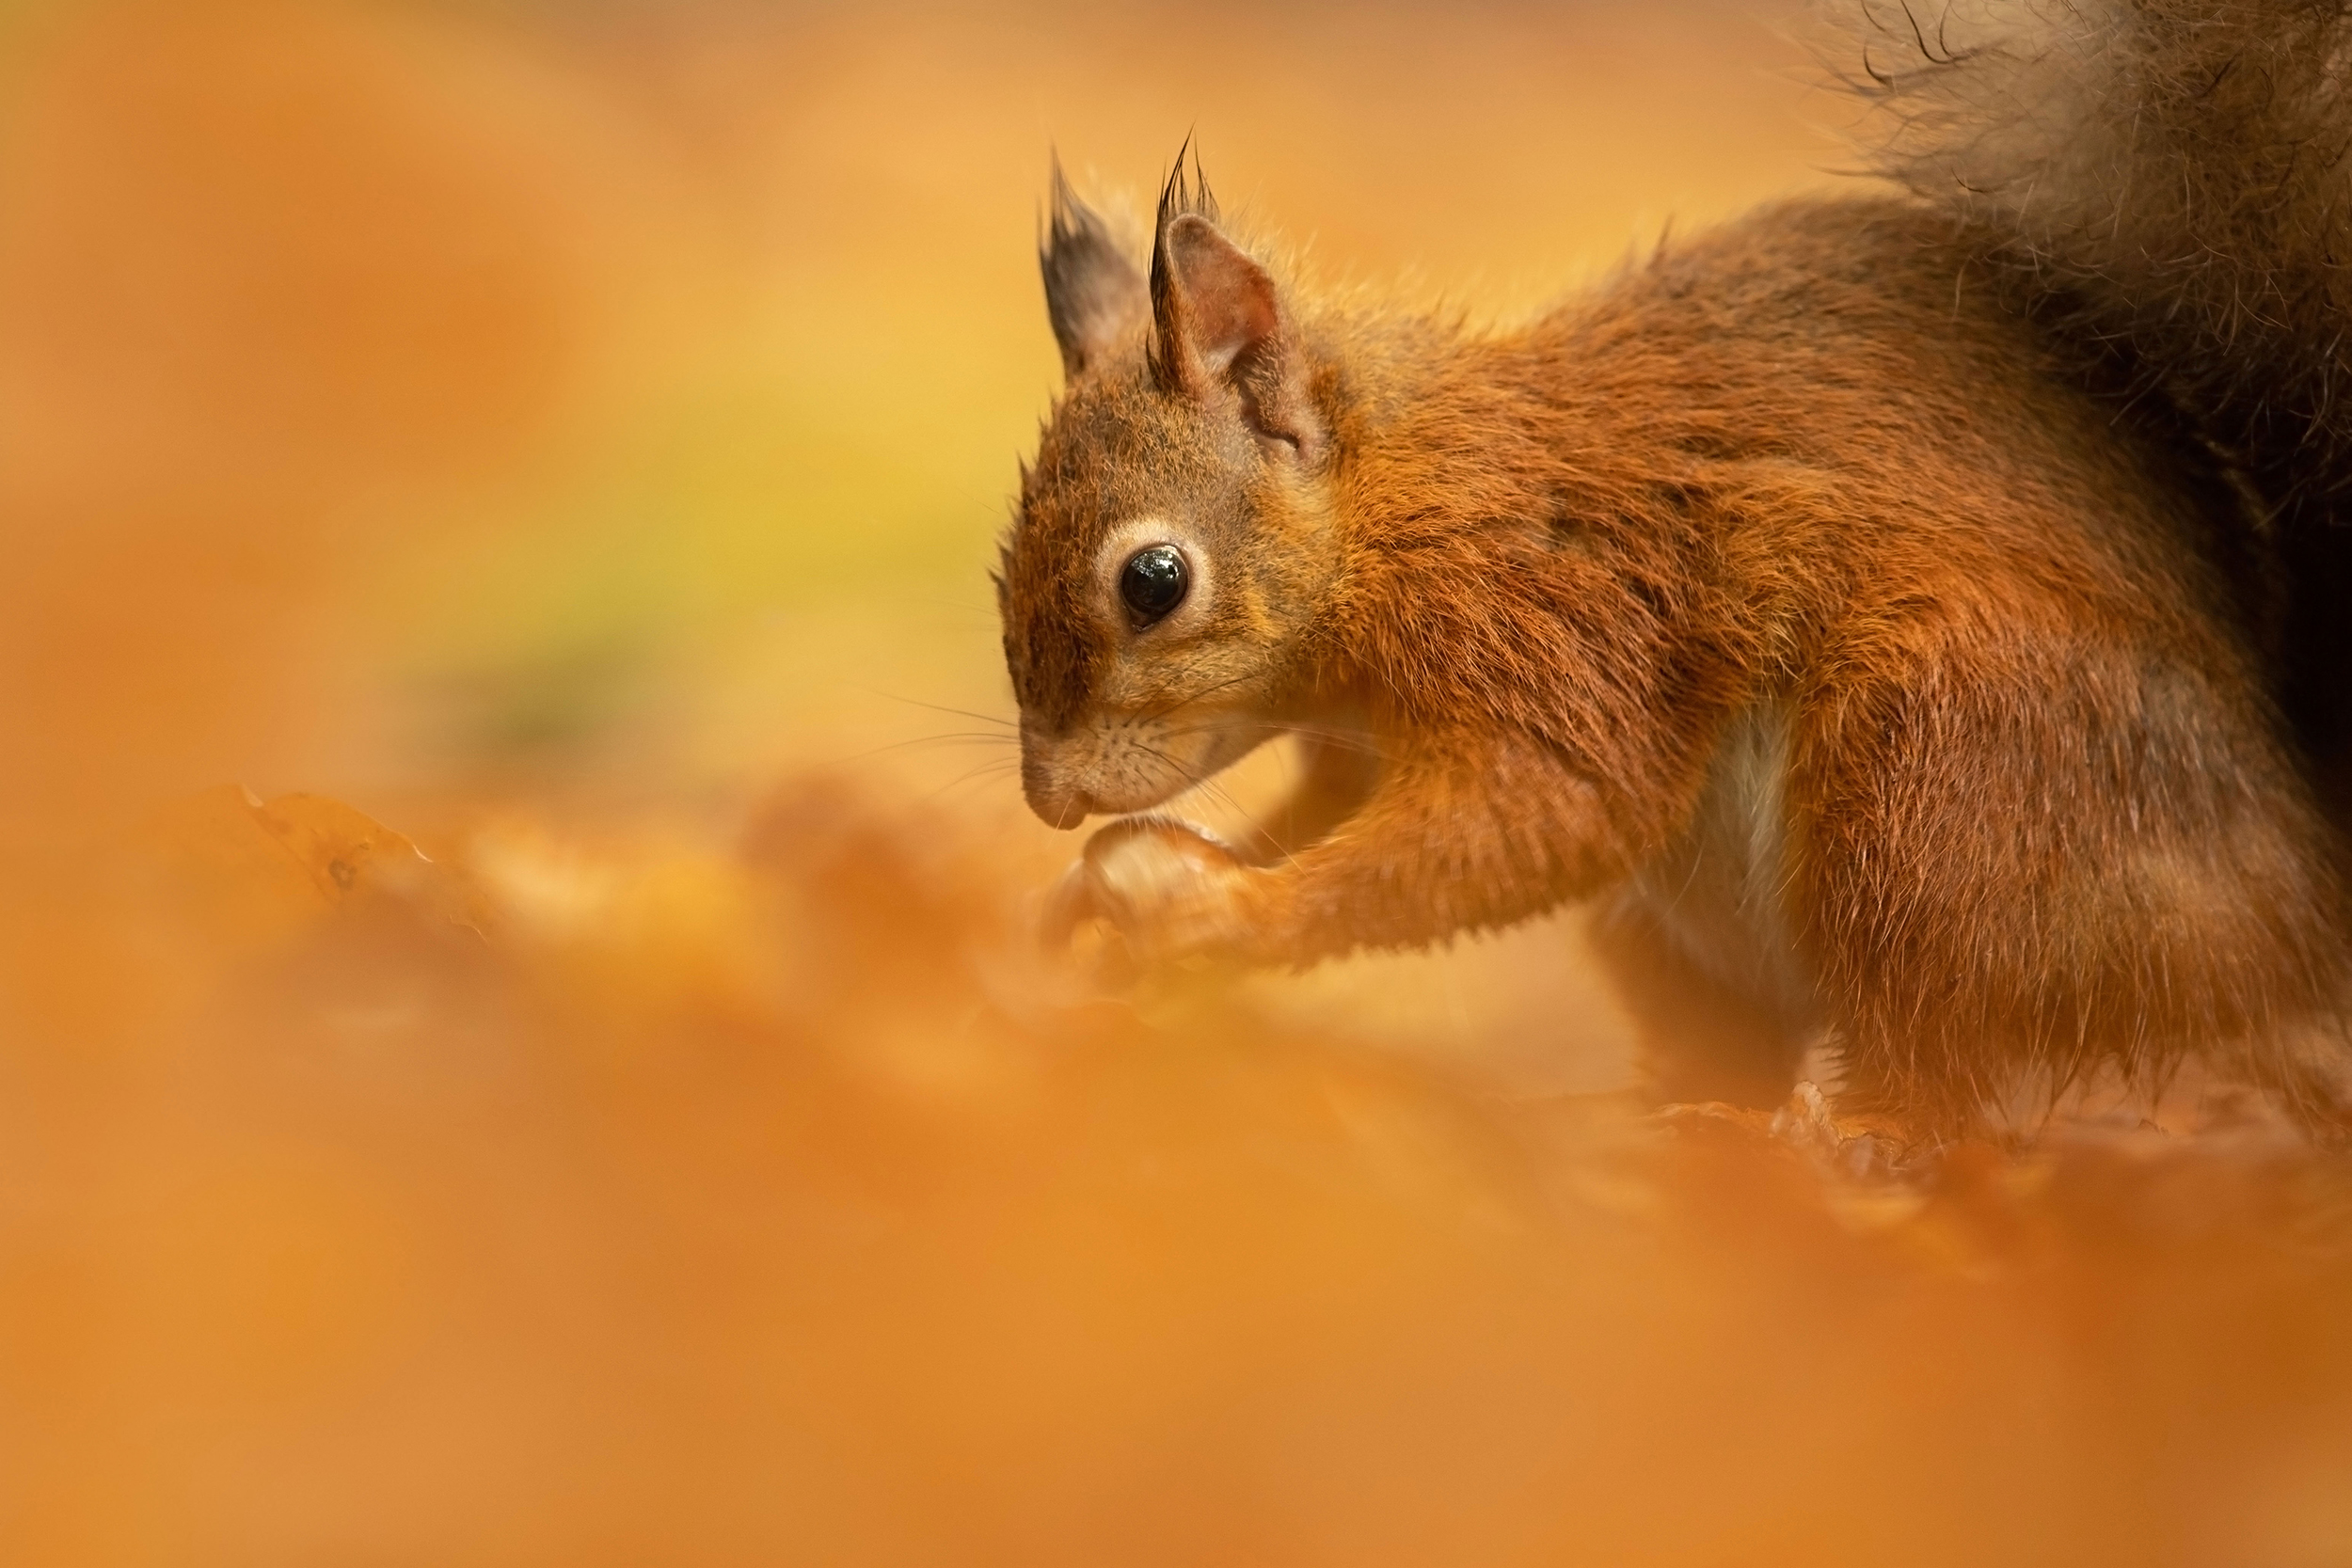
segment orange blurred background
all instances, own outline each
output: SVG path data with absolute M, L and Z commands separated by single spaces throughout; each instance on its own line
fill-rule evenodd
M 1840 1177 L 1834 1132 L 1638 1109 L 1625 1027 L 1566 916 L 1451 952 L 1091 996 L 1028 949 L 1029 902 L 1075 849 L 1020 808 L 987 569 L 1015 465 L 1057 383 L 1032 251 L 1049 148 L 1103 199 L 1142 201 L 1189 133 L 1219 191 L 1339 280 L 1505 321 L 1656 237 L 1829 179 L 1840 155 L 1787 13 L 1726 4 L 870 7 L 668 1 L 141 5 L 14 0 L 0 15 L 0 1562 L 43 1564 L 2352 1562 L 2352 1176 L 2336 1156 L 2113 1136 L 2015 1159 L 1967 1149 L 1910 1184 Z M 1244 803 L 1280 783 L 1278 754 L 1234 782 Z

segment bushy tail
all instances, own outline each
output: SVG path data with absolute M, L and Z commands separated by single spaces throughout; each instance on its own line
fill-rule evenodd
M 2026 304 L 2058 338 L 2122 369 L 2137 390 L 2166 395 L 2249 480 L 2288 530 L 2352 521 L 2352 5 L 2337 0 L 1864 0 L 1866 62 L 1856 83 L 1885 108 L 1871 152 L 1879 170 L 1962 218 L 1983 261 L 2006 274 Z
M 2275 694 L 2352 849 L 2352 0 L 1832 0 L 1863 13 L 1862 71 L 1851 78 L 1881 108 L 1868 151 L 1877 169 L 1955 216 L 1968 266 L 1986 268 L 2090 378 L 2138 410 L 2144 427 L 2176 431 L 2236 481 L 2257 537 L 2263 640 L 2275 662 Z

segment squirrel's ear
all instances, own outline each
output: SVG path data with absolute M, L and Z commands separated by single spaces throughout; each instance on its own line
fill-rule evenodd
M 1320 430 L 1305 394 L 1303 360 L 1273 277 L 1199 210 L 1170 213 L 1171 201 L 1164 199 L 1152 262 L 1152 290 L 1157 368 L 1163 384 L 1203 404 L 1237 393 L 1246 418 L 1265 435 L 1288 442 L 1304 455 L 1319 442 Z
M 1149 311 L 1149 301 L 1143 277 L 1112 239 L 1103 220 L 1073 193 L 1057 158 L 1053 165 L 1049 227 L 1039 253 L 1050 318 L 1067 375 L 1073 378 L 1139 329 Z

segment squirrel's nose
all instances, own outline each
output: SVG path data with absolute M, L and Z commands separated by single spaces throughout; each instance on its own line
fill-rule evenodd
M 1032 811 L 1045 823 L 1058 830 L 1075 829 L 1094 811 L 1094 802 L 1088 792 L 1052 779 L 1032 753 L 1025 755 L 1022 772 L 1025 797 Z
M 1030 785 L 1025 788 L 1025 796 L 1032 811 L 1048 825 L 1059 830 L 1074 829 L 1082 824 L 1093 810 L 1091 799 L 1082 790 L 1055 790 Z

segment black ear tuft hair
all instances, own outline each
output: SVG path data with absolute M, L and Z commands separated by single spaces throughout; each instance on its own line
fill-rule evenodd
M 1048 222 L 1039 253 L 1051 323 L 1068 374 L 1073 379 L 1142 323 L 1150 303 L 1141 275 L 1111 237 L 1101 217 L 1075 196 L 1056 155 L 1052 163 Z
M 1159 198 L 1154 225 L 1155 242 L 1154 275 L 1159 271 L 1158 245 L 1171 220 L 1190 213 L 1216 224 L 1220 219 L 1219 209 L 1201 168 L 1198 149 L 1189 134 L 1181 147 Z M 1188 153 L 1192 161 L 1189 178 L 1184 164 Z

